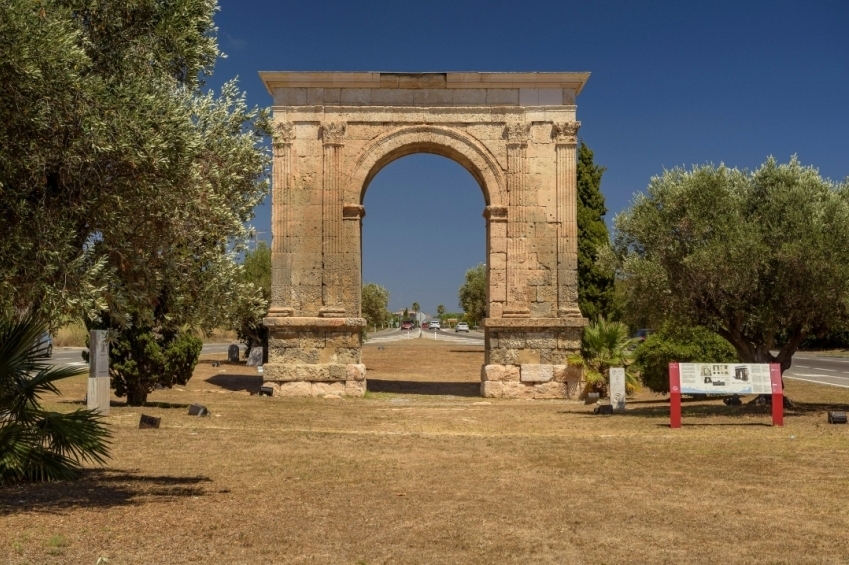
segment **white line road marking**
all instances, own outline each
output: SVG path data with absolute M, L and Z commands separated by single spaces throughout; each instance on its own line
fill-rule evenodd
M 86 366 L 89 364 L 83 361 L 79 361 L 81 362 L 71 362 L 66 364 L 69 366 Z
M 837 372 L 837 370 L 830 369 L 824 368 L 817 368 L 820 370 L 832 372 Z
M 804 381 L 822 385 L 838 387 L 843 388 L 849 388 L 849 385 L 844 385 L 825 382 L 808 379 L 801 378 L 793 376 L 785 376 L 785 378 L 796 380 Z
M 799 365 L 796 365 L 797 368 L 812 368 L 808 366 Z
M 797 359 L 807 361 L 825 360 L 829 362 L 840 363 L 849 363 L 849 361 L 845 358 L 840 358 L 824 356 L 804 356 L 794 355 L 794 358 Z
M 849 378 L 849 377 L 843 377 L 836 375 L 830 375 L 811 373 L 804 373 L 787 371 L 789 372 L 784 374 L 788 374 L 797 376 L 810 377 L 825 378 L 834 379 L 845 379 Z

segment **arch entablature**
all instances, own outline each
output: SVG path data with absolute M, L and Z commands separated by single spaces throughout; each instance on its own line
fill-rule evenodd
M 455 161 L 468 170 L 477 181 L 483 192 L 485 202 L 489 206 L 506 206 L 504 171 L 493 154 L 482 144 L 469 134 L 450 127 L 435 125 L 405 125 L 383 133 L 367 145 L 357 158 L 346 183 L 346 196 L 349 200 L 356 195 L 357 201 L 349 204 L 361 204 L 368 186 L 376 174 L 389 163 L 404 156 L 416 153 L 430 153 L 444 156 Z

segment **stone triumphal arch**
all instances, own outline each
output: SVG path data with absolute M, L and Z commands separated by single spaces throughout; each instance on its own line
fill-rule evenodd
M 457 161 L 475 177 L 484 193 L 488 284 L 485 351 L 481 391 L 487 397 L 566 397 L 575 394 L 581 375 L 566 359 L 580 348 L 580 334 L 585 322 L 577 306 L 576 137 L 578 128 L 575 100 L 590 73 L 390 73 L 262 72 L 261 77 L 272 96 L 274 117 L 272 219 L 272 300 L 265 324 L 270 330 L 268 359 L 263 378 L 277 395 L 364 394 L 366 371 L 361 359 L 363 319 L 361 315 L 361 222 L 364 215 L 363 198 L 370 181 L 385 165 L 408 154 L 422 152 L 438 154 Z

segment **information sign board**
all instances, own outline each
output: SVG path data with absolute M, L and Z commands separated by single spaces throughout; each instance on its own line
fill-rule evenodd
M 715 363 L 679 363 L 681 394 L 772 394 L 770 364 Z
M 669 363 L 670 423 L 671 428 L 681 428 L 681 394 L 769 394 L 771 398 L 773 425 L 783 426 L 783 389 L 780 365 L 776 364 L 682 363 Z

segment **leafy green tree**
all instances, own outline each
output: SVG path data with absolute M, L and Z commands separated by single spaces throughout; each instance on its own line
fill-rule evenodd
M 637 347 L 634 356 L 635 366 L 639 370 L 642 383 L 652 391 L 665 394 L 669 392 L 669 376 L 668 367 L 671 362 L 687 363 L 700 362 L 732 362 L 737 361 L 736 353 L 729 343 L 715 333 L 701 327 L 685 327 L 667 322 L 657 332 L 650 335 Z
M 388 309 L 390 294 L 388 290 L 384 287 L 375 283 L 365 283 L 362 288 L 362 314 L 366 318 L 368 325 L 374 327 L 387 321 L 390 316 Z
M 96 319 L 107 311 L 115 324 L 159 325 L 156 315 L 166 316 L 171 324 L 218 326 L 226 315 L 221 305 L 250 290 L 239 289 L 235 257 L 240 251 L 253 210 L 267 192 L 266 170 L 269 159 L 263 142 L 269 133 L 268 112 L 247 109 L 243 95 L 233 83 L 227 83 L 218 95 L 200 90 L 218 55 L 213 17 L 217 8 L 215 0 L 184 0 L 180 2 L 99 0 L 8 0 L 0 12 L 0 168 L 0 223 L 5 229 L 0 245 L 0 315 L 7 318 L 42 311 L 55 326 L 70 318 Z
M 233 303 L 234 311 L 232 316 L 233 326 L 239 339 L 246 344 L 246 356 L 253 347 L 265 344 L 268 332 L 262 322 L 267 310 L 271 295 L 271 249 L 265 241 L 259 240 L 254 249 L 246 251 L 242 265 L 241 280 L 246 291 L 235 299 Z
M 598 250 L 609 245 L 609 235 L 604 219 L 607 209 L 600 185 L 605 168 L 595 164 L 593 152 L 582 141 L 578 150 L 577 177 L 578 271 L 578 297 L 579 307 L 583 315 L 592 320 L 600 316 L 609 316 L 614 313 L 615 303 L 614 272 L 598 263 Z
M 460 306 L 464 311 L 468 321 L 471 323 L 479 323 L 486 315 L 487 308 L 486 299 L 486 265 L 482 263 L 466 271 L 465 280 L 458 293 Z
M 601 397 L 607 396 L 609 384 L 609 368 L 614 367 L 624 367 L 626 376 L 626 394 L 632 394 L 639 389 L 639 380 L 633 365 L 632 351 L 635 344 L 634 340 L 630 338 L 628 328 L 624 323 L 616 321 L 609 321 L 600 316 L 595 322 L 591 321 L 583 331 L 581 354 L 570 359 L 570 363 L 582 367 L 584 371 L 585 386 L 582 397 L 591 392 L 598 392 Z
M 78 409 L 70 413 L 60 413 L 44 410 L 40 405 L 40 397 L 47 393 L 59 394 L 56 381 L 81 374 L 86 369 L 75 367 L 55 368 L 39 357 L 38 338 L 48 327 L 30 315 L 19 322 L 0 321 L 0 485 L 25 480 L 64 480 L 78 477 L 82 462 L 103 464 L 108 455 L 108 441 L 110 434 L 95 411 Z
M 810 335 L 825 335 L 830 329 L 845 327 L 849 302 L 849 183 L 836 184 L 822 178 L 815 168 L 802 166 L 794 156 L 788 164 L 779 164 L 771 157 L 755 172 L 706 165 L 687 170 L 673 169 L 651 180 L 646 194 L 639 195 L 631 208 L 617 217 L 615 249 L 627 287 L 629 305 L 654 320 L 675 319 L 687 324 L 704 326 L 730 342 L 742 362 L 779 363 L 786 371 L 799 344 Z
M 445 313 L 445 309 L 444 305 L 441 304 L 437 306 L 437 313 L 439 318 L 442 319 L 442 318 Z

